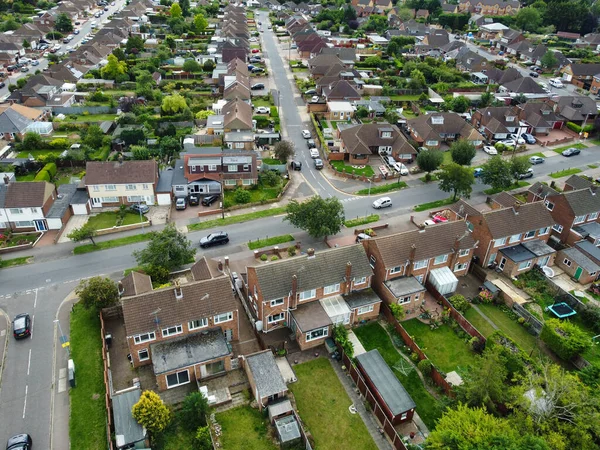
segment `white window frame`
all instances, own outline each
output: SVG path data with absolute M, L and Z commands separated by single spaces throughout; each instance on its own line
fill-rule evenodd
M 142 343 L 154 341 L 156 339 L 156 335 L 154 331 L 150 332 L 136 335 L 133 336 L 134 342 L 136 345 Z
M 217 165 L 211 164 L 209 165 L 208 166 L 208 171 L 216 171 L 217 169 Z
M 327 295 L 328 295 L 336 293 L 340 291 L 340 283 L 337 283 L 332 285 L 326 286 L 324 288 L 324 294 Z
M 586 215 L 582 215 L 580 216 L 576 216 L 573 223 L 576 224 L 583 223 L 585 221 L 586 217 Z
M 442 264 L 447 262 L 448 258 L 448 254 L 444 254 L 446 255 L 441 255 L 437 256 L 434 260 L 434 265 Z
M 402 271 L 402 266 L 395 266 L 389 270 L 389 274 L 391 275 L 399 273 Z
M 150 359 L 149 352 L 147 348 L 143 348 L 143 349 L 138 350 L 138 359 L 140 362 L 149 360 Z M 143 353 L 147 354 L 146 355 L 146 357 L 144 358 L 140 355 Z
M 599 213 L 597 212 L 593 212 L 588 215 L 588 220 L 596 220 L 598 217 Z
M 520 271 L 525 270 L 530 268 L 532 264 L 531 260 L 527 261 L 525 261 L 521 262 L 518 266 L 518 271 Z
M 161 329 L 162 334 L 163 339 L 164 338 L 173 336 L 184 333 L 183 332 L 183 328 L 181 324 L 177 325 L 171 326 Z
M 103 187 L 105 187 L 105 191 L 116 191 L 117 189 L 115 184 L 108 184 Z
M 536 230 L 531 230 L 533 231 L 529 231 L 524 235 L 524 239 L 530 239 L 536 236 Z
M 510 244 L 518 242 L 521 240 L 522 235 L 520 232 L 519 234 L 515 234 L 511 236 L 510 235 L 509 244 Z
M 276 322 L 284 321 L 285 319 L 285 313 L 283 312 L 279 312 L 281 313 L 274 314 L 267 317 L 267 320 L 269 324 L 278 323 Z
M 244 143 L 242 142 L 236 142 L 235 144 L 235 148 L 239 149 L 243 149 L 244 147 Z
M 228 322 L 233 320 L 233 312 L 226 312 L 228 313 L 224 313 L 217 315 L 214 316 L 214 323 L 217 324 Z
M 316 298 L 316 289 L 313 289 L 309 290 L 303 291 L 299 293 L 299 301 L 304 301 Z
M 494 240 L 494 247 L 498 247 L 506 244 L 507 238 L 505 237 L 497 239 Z
M 10 214 L 14 215 L 23 214 L 24 212 L 22 208 L 10 208 L 9 210 Z
M 427 145 L 425 146 L 436 146 L 438 145 L 438 141 L 436 140 L 427 140 L 425 144 Z
M 417 261 L 413 263 L 413 269 L 416 270 L 422 269 L 427 267 L 428 265 L 428 259 L 424 259 L 424 260 Z
M 419 275 L 415 277 L 420 284 L 422 284 L 424 279 L 424 275 Z
M 166 384 L 168 389 L 176 387 L 187 384 L 191 383 L 190 382 L 189 370 L 187 369 L 174 373 L 166 375 L 165 374 L 165 378 Z M 168 377 L 171 375 L 175 375 L 177 378 L 177 383 L 175 384 L 169 384 Z M 180 374 L 183 374 L 181 373 L 186 373 L 187 381 L 181 382 L 180 379 Z
M 253 184 L 253 180 L 251 179 L 243 179 L 242 182 L 242 184 L 248 186 L 248 185 L 252 185 Z
M 546 207 L 549 211 L 551 211 L 553 210 L 555 205 L 551 202 L 547 200 L 545 200 L 544 203 Z
M 209 324 L 208 318 L 204 318 L 200 319 L 194 320 L 188 322 L 188 330 L 190 331 L 207 327 Z
M 33 227 L 34 225 L 33 221 L 16 221 L 15 224 L 15 228 L 26 228 Z
M 459 263 L 455 264 L 454 271 L 455 272 L 461 271 L 466 269 L 468 267 L 468 263 L 466 262 L 461 262 L 463 263 Z
M 317 329 L 308 331 L 306 334 L 306 342 L 314 341 L 314 340 L 327 338 L 329 334 L 329 327 L 324 327 Z M 318 334 L 319 333 L 324 333 L 318 335 L 314 337 L 313 338 L 312 333 Z
M 572 263 L 572 261 L 567 258 L 566 257 L 563 261 L 563 265 L 564 263 L 567 267 L 571 267 Z
M 98 185 L 94 185 L 93 187 L 93 191 L 95 192 L 99 192 L 100 190 L 100 186 Z
M 410 303 L 412 300 L 412 296 L 406 296 L 398 298 L 397 304 L 402 305 Z
M 372 305 L 368 305 L 357 308 L 357 315 L 360 315 L 367 314 L 373 311 L 374 309 L 374 305 L 370 304 Z
M 355 278 L 354 283 L 355 287 L 357 285 L 361 285 L 366 283 L 367 281 L 367 277 L 361 277 L 359 278 Z
M 227 166 L 228 168 L 228 172 L 238 172 L 238 165 L 236 164 L 231 164 Z
M 243 171 L 249 171 L 250 169 L 250 165 L 246 164 L 244 164 L 243 167 Z
M 137 186 L 134 184 L 126 184 L 126 190 L 130 191 L 133 190 L 137 190 Z
M 461 249 L 459 252 L 459 257 L 461 257 L 468 256 L 470 252 L 470 249 Z
M 270 306 L 273 307 L 284 304 L 284 299 L 282 298 L 278 298 L 280 299 L 271 300 L 270 302 Z
M 563 231 L 563 226 L 560 224 L 554 224 L 552 228 L 555 231 L 559 233 Z
M 226 179 L 225 181 L 224 179 L 225 185 L 229 186 L 236 185 L 236 180 L 234 179 Z
M 539 230 L 538 236 L 542 236 L 548 234 L 550 229 L 550 227 L 544 227 Z
M 147 184 L 143 184 L 142 186 L 143 190 L 149 190 L 149 185 Z
M 33 214 L 37 214 L 38 212 L 38 208 L 33 207 L 31 208 L 30 209 L 30 213 Z
M 376 259 L 374 255 L 371 255 L 369 259 L 369 263 L 371 268 L 374 268 L 376 264 Z

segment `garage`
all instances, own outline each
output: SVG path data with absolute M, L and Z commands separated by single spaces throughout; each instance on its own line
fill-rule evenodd
M 157 194 L 157 204 L 160 206 L 166 206 L 171 205 L 171 194 L 170 192 L 168 193 L 161 193 Z

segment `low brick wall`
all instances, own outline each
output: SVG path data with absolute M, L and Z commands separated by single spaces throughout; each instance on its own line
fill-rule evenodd
M 389 226 L 390 225 L 386 223 L 386 224 L 379 225 L 361 229 L 356 229 L 354 230 L 354 234 L 357 235 L 365 232 L 365 230 L 369 229 L 375 231 L 388 228 Z
M 144 227 L 148 228 L 152 226 L 151 220 L 150 220 L 143 223 L 111 227 L 113 228 L 101 229 L 97 230 L 96 234 L 99 236 L 111 234 L 126 231 L 137 229 Z
M 3 248 L 0 249 L 0 254 L 4 254 L 9 253 L 25 250 L 33 248 L 39 241 L 42 238 L 43 234 L 42 232 L 39 232 L 39 235 L 35 242 L 11 247 Z M 35 234 L 33 233 L 13 233 L 13 236 L 23 234 Z

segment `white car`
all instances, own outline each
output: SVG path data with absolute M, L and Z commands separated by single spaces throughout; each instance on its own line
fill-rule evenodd
M 251 42 L 257 42 L 257 38 L 253 37 L 252 37 L 248 40 Z
M 399 175 L 408 175 L 409 173 L 408 168 L 402 163 L 396 162 L 393 166 L 395 171 L 399 173 L 401 174 Z
M 310 155 L 312 159 L 315 159 L 320 157 L 318 149 L 314 148 L 310 150 Z
M 514 139 L 508 139 L 500 141 L 503 144 L 508 147 L 514 147 L 518 144 L 517 143 Z
M 255 112 L 259 114 L 268 114 L 270 111 L 270 109 L 264 106 L 260 106 L 255 109 Z
M 311 134 L 309 130 L 302 130 L 301 134 L 304 139 L 309 139 L 311 138 Z
M 550 93 L 550 90 L 548 86 L 544 83 L 538 83 L 541 88 L 545 91 L 543 92 Z
M 526 143 L 525 139 L 521 137 L 516 134 L 509 134 L 509 138 L 512 140 L 514 140 L 520 145 L 525 145 Z
M 497 155 L 498 153 L 496 148 L 492 146 L 484 146 L 483 149 L 484 152 L 490 155 Z
M 392 202 L 391 198 L 387 197 L 381 197 L 373 202 L 372 204 L 373 208 L 378 209 L 379 209 L 392 206 Z
M 313 96 L 311 99 L 311 103 L 318 103 L 320 98 L 319 96 Z
M 554 87 L 559 88 L 563 88 L 564 86 L 561 80 L 557 78 L 555 78 L 549 80 L 549 84 Z

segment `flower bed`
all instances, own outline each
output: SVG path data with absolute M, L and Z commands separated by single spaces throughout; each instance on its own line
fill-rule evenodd
M 9 231 L 0 233 L 0 253 L 6 253 L 21 250 L 27 248 L 32 248 L 42 235 L 42 232 L 22 233 L 14 233 Z

